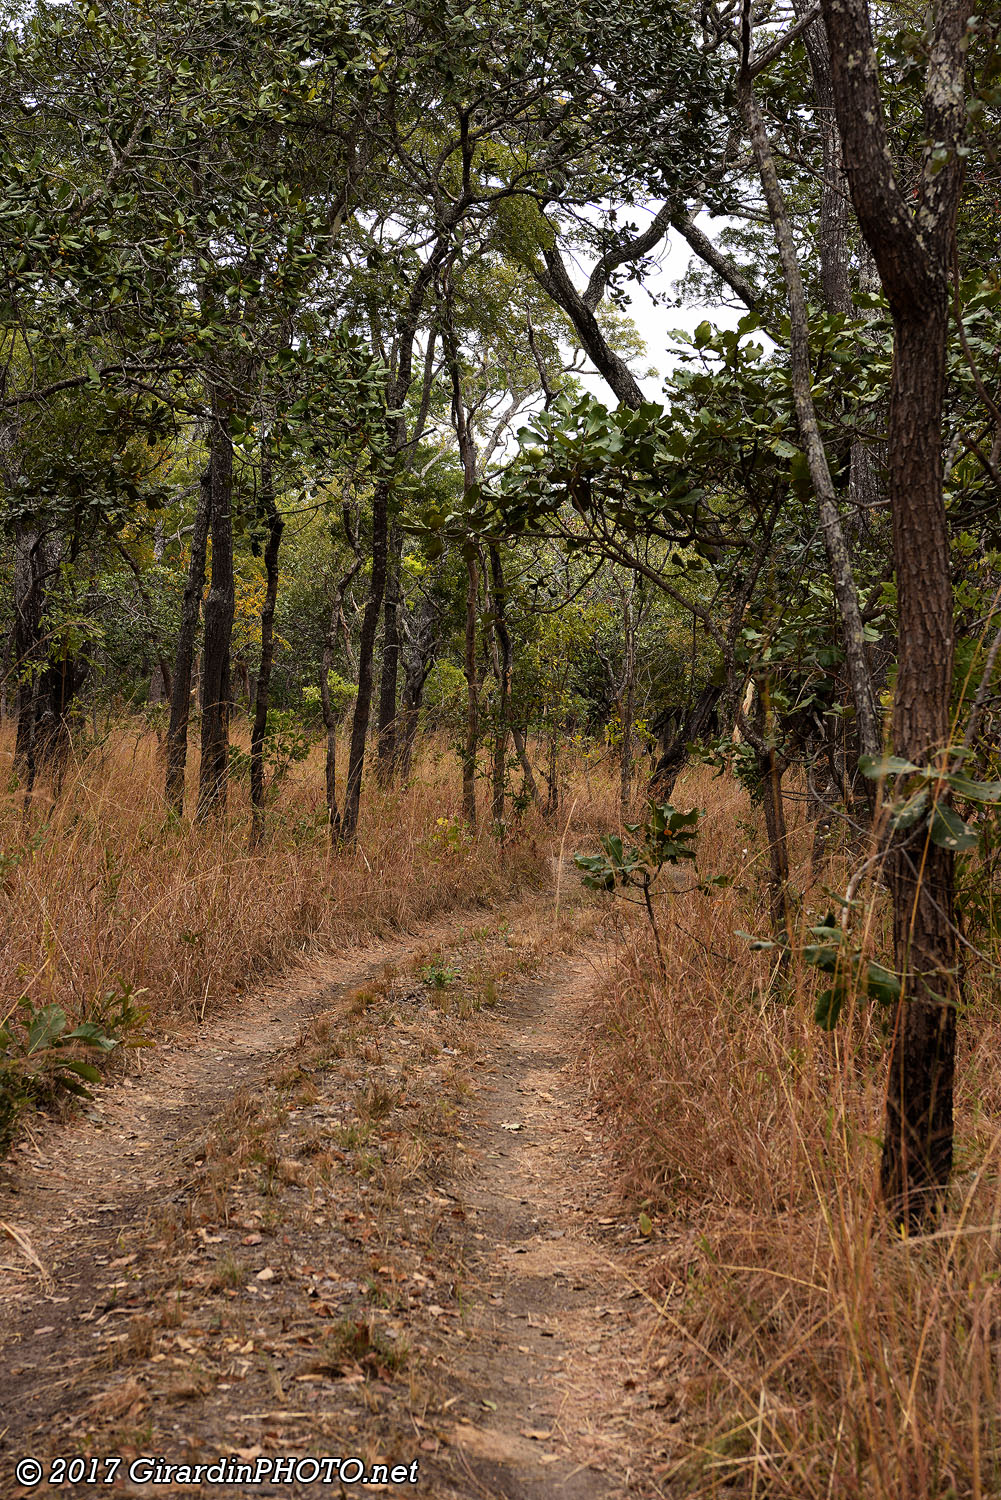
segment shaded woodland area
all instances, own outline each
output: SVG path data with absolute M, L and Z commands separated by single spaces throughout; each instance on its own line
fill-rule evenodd
M 2 343 L 0 407 L 4 998 L 0 1029 L 0 1143 L 9 1150 L 35 1110 L 97 1086 L 135 1041 L 161 1037 L 313 951 L 547 884 L 583 879 L 621 944 L 594 1028 L 592 1076 L 635 1203 L 703 1225 L 714 1254 L 670 1331 L 720 1374 L 686 1450 L 683 1493 L 772 1495 L 985 1496 L 1001 1490 L 996 1274 L 999 1188 L 997 833 L 1001 623 L 1001 22 L 986 3 L 772 2 L 341 0 L 79 0 L 6 7 L 0 60 Z M 639 334 L 650 296 L 708 315 L 659 349 Z M 657 258 L 682 244 L 689 269 L 668 291 Z M 795 1271 L 776 1293 L 787 1240 Z

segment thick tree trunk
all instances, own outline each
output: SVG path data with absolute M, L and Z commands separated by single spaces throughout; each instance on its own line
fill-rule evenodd
M 896 322 L 895 359 L 890 411 L 890 472 L 900 636 L 893 728 L 895 752 L 917 763 L 926 762 L 948 744 L 953 650 L 952 594 L 947 525 L 942 495 L 941 429 L 948 313 L 944 282 L 937 307 L 929 305 L 923 318 Z M 953 852 L 933 844 L 913 849 L 902 836 L 891 847 L 886 870 L 893 899 L 895 962 L 907 985 L 897 1013 L 889 1070 L 886 1131 L 880 1177 L 884 1196 L 891 1209 L 914 1227 L 931 1214 L 951 1174 L 957 1003 L 960 997 L 960 969 L 954 917 Z
M 205 578 L 207 540 L 211 508 L 211 464 L 202 474 L 194 521 L 188 570 L 182 602 L 180 626 L 175 653 L 167 743 L 165 800 L 177 815 L 183 815 L 188 731 L 192 691 L 194 649 Z
M 274 620 L 279 578 L 278 562 L 284 522 L 275 502 L 270 455 L 262 456 L 262 502 L 268 524 L 268 538 L 264 555 L 266 587 L 261 613 L 261 656 L 256 688 L 254 716 L 251 737 L 250 780 L 252 811 L 251 847 L 256 846 L 262 832 L 265 795 L 263 753 L 270 703 L 270 685 L 274 652 Z
M 210 526 L 212 544 L 211 581 L 205 604 L 204 621 L 201 752 L 197 814 L 201 818 L 225 812 L 228 772 L 230 699 L 230 650 L 235 604 L 232 527 L 232 482 L 233 454 L 228 405 L 218 398 L 213 399 L 210 432 L 211 507 Z
M 377 629 L 385 591 L 387 564 L 389 482 L 381 479 L 375 486 L 373 501 L 372 540 L 372 566 L 369 595 L 363 616 L 358 655 L 358 691 L 352 725 L 342 835 L 350 844 L 356 837 L 360 805 L 360 799 L 366 744 L 371 713 L 374 677 L 374 652 Z
M 948 275 L 963 173 L 962 145 L 966 128 L 965 73 L 969 0 L 942 0 L 934 16 L 925 85 L 923 135 L 927 141 L 919 178 L 906 197 L 895 178 L 887 134 L 867 0 L 822 0 L 836 109 L 853 203 L 884 288 L 894 322 L 894 359 L 888 430 L 889 485 L 899 617 L 899 652 L 893 716 L 893 749 L 916 763 L 935 763 L 947 754 L 953 657 L 953 608 L 947 522 L 943 496 L 942 428 L 948 325 Z M 912 846 L 913 830 L 891 840 L 886 869 L 894 906 L 895 963 L 903 981 L 891 1049 L 881 1182 L 886 1204 L 897 1221 L 916 1228 L 943 1204 L 952 1164 L 956 1013 L 961 991 L 954 908 L 953 853 L 929 842 Z

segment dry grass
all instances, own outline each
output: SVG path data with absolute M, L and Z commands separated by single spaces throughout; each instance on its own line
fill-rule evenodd
M 656 1406 L 673 1408 L 661 1474 L 665 1494 L 820 1500 L 940 1500 L 1001 1495 L 1001 1296 L 1001 1173 L 998 1169 L 1001 1029 L 988 993 L 975 994 L 964 1026 L 957 1098 L 957 1164 L 950 1213 L 936 1235 L 907 1242 L 894 1237 L 881 1216 L 876 1188 L 886 1059 L 882 1016 L 865 1003 L 830 1037 L 813 1022 L 816 973 L 794 969 L 780 989 L 768 983 L 767 955 L 754 955 L 733 930 L 768 931 L 763 891 L 764 836 L 740 789 L 693 771 L 676 791 L 677 804 L 708 807 L 700 860 L 705 874 L 737 873 L 731 888 L 670 898 L 663 925 L 669 979 L 658 983 L 648 935 L 635 925 L 624 962 L 602 1000 L 594 1070 L 633 1196 L 647 1203 L 664 1250 L 648 1288 L 659 1330 L 652 1360 Z M 804 926 L 823 917 L 824 897 L 818 881 Z M 843 891 L 844 868 L 837 862 L 823 876 Z M 876 905 L 867 925 L 877 928 L 885 915 Z M 797 844 L 808 847 L 808 829 L 798 830 Z
M 547 823 L 530 810 L 500 843 L 487 826 L 472 836 L 459 819 L 460 789 L 454 752 L 432 742 L 423 749 L 414 777 L 404 789 L 384 791 L 367 775 L 359 842 L 354 852 L 330 852 L 323 801 L 323 769 L 317 753 L 291 771 L 269 812 L 268 836 L 258 851 L 248 853 L 249 811 L 245 784 L 233 785 L 227 819 L 202 826 L 167 818 L 162 800 L 161 746 L 154 734 L 126 726 L 110 732 L 99 746 L 70 765 L 58 796 L 43 782 L 27 806 L 11 772 L 12 734 L 7 726 L 0 742 L 7 791 L 0 797 L 0 873 L 4 888 L 0 969 L 8 1012 L 24 994 L 34 1006 L 57 1003 L 74 1019 L 99 1016 L 109 994 L 141 991 L 155 1033 L 179 1013 L 200 1015 L 315 948 L 334 948 L 395 929 L 412 927 L 452 907 L 490 903 L 520 887 L 547 884 L 567 817 Z M 614 798 L 611 774 L 605 771 L 568 795 L 575 829 L 600 823 Z M 193 806 L 194 784 L 189 776 L 188 805 Z

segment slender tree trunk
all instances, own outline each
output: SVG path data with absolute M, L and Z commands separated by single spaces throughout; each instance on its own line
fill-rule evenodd
M 268 537 L 264 557 L 266 588 L 261 613 L 261 655 L 256 687 L 254 717 L 251 736 L 250 783 L 252 810 L 251 847 L 258 843 L 262 831 L 265 796 L 263 754 L 270 703 L 270 685 L 274 652 L 274 619 L 279 579 L 279 553 L 284 527 L 284 521 L 275 502 L 270 454 L 265 449 L 261 464 L 262 502 L 268 524 Z
M 205 603 L 202 692 L 202 725 L 197 814 L 200 818 L 226 811 L 231 686 L 230 679 L 230 648 L 235 605 L 232 527 L 232 484 L 233 450 L 229 427 L 229 406 L 217 396 L 213 398 L 210 431 L 211 508 L 210 525 L 212 545 L 211 583 Z
M 792 230 L 767 134 L 754 96 L 750 75 L 742 68 L 738 93 L 775 236 L 785 283 L 790 317 L 790 376 L 798 428 L 816 498 L 825 548 L 842 629 L 842 637 L 855 709 L 860 752 L 875 757 L 881 749 L 881 733 L 865 646 L 864 629 L 851 561 L 839 513 L 836 494 L 813 401 L 808 308 Z
M 331 702 L 329 677 L 334 661 L 333 647 L 336 628 L 336 617 L 332 611 L 322 655 L 319 687 L 322 714 L 325 730 L 325 793 L 331 842 L 334 846 L 339 842 L 342 830 L 342 821 L 337 802 L 336 783 L 336 746 L 337 718 Z
M 161 651 L 158 647 L 158 657 L 151 676 L 148 700 L 150 704 L 159 704 L 169 701 L 171 690 L 169 671 Z M 158 566 L 162 563 L 165 547 L 165 537 L 163 521 L 157 521 L 154 532 L 153 555 L 154 564 Z
M 437 654 L 437 641 L 440 624 L 438 612 L 430 597 L 424 599 L 414 613 L 412 627 L 406 629 L 407 649 L 403 654 L 404 674 L 397 741 L 398 772 L 402 780 L 409 777 L 424 689 Z
M 506 618 L 507 591 L 499 549 L 494 544 L 488 548 L 491 573 L 493 623 L 497 658 L 497 700 L 492 785 L 492 818 L 499 826 L 504 823 L 505 805 L 507 745 L 509 733 L 512 668 L 512 645 Z
M 521 767 L 525 786 L 534 803 L 540 810 L 543 806 L 543 801 L 527 751 L 527 745 L 524 731 L 517 724 L 512 724 L 511 729 L 512 737 Z
M 467 583 L 464 664 L 467 687 L 466 727 L 462 766 L 462 799 L 464 816 L 471 827 L 476 825 L 476 791 L 475 784 L 479 730 L 478 704 L 479 688 L 477 671 L 476 640 L 478 585 L 478 566 L 474 548 L 469 546 L 466 553 Z
M 358 691 L 352 725 L 342 835 L 347 842 L 353 842 L 357 832 L 364 761 L 373 694 L 375 639 L 385 591 L 388 547 L 388 516 L 389 482 L 381 479 L 375 486 L 373 501 L 372 539 L 372 566 L 369 595 L 363 616 L 358 655 Z
M 44 539 L 38 530 L 19 530 L 15 546 L 14 577 L 13 659 L 17 676 L 17 721 L 13 764 L 26 777 L 27 791 L 32 791 L 36 772 L 35 736 L 42 663 L 42 622 L 44 610 L 44 578 L 47 571 Z
M 195 641 L 205 579 L 207 540 L 211 507 L 211 465 L 202 474 L 194 522 L 188 571 L 182 602 L 180 626 L 175 653 L 167 743 L 165 798 L 170 808 L 178 815 L 183 814 L 189 716 L 190 712 Z
M 383 609 L 383 640 L 380 685 L 377 774 L 380 784 L 387 785 L 393 778 L 397 765 L 396 745 L 398 732 L 397 701 L 400 652 L 399 599 L 402 537 L 399 527 L 394 525 L 391 530 L 387 561 L 387 579 Z
M 770 745 L 762 763 L 766 833 L 769 844 L 770 870 L 770 908 L 773 931 L 778 936 L 788 935 L 790 926 L 789 899 L 789 862 L 787 829 L 782 788 L 782 781 L 788 762 Z
M 559 740 L 555 730 L 550 733 L 546 768 L 547 794 L 545 809 L 547 816 L 554 816 L 559 810 L 561 799 L 561 789 L 559 777 Z
M 635 624 L 633 604 L 633 591 L 631 588 L 623 603 L 623 631 L 624 655 L 622 685 L 620 699 L 620 715 L 622 723 L 622 738 L 620 764 L 620 810 L 623 821 L 629 816 L 632 794 L 632 729 L 635 712 Z

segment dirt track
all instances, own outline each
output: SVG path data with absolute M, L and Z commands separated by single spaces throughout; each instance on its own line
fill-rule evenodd
M 608 1161 L 575 1064 L 602 949 L 591 936 L 555 938 L 536 903 L 510 903 L 475 930 L 468 915 L 314 968 L 293 986 L 276 987 L 145 1058 L 143 1075 L 103 1092 L 85 1118 L 41 1128 L 4 1174 L 0 1217 L 18 1236 L 1 1242 L 4 1343 L 0 1358 L 0 1495 L 22 1495 L 11 1471 L 21 1455 L 123 1455 L 114 1484 L 72 1486 L 72 1494 L 374 1494 L 388 1486 L 308 1482 L 211 1484 L 187 1475 L 168 1487 L 125 1477 L 138 1454 L 207 1465 L 227 1454 L 247 1466 L 277 1455 L 358 1455 L 365 1463 L 418 1463 L 419 1482 L 388 1489 L 437 1497 L 565 1497 L 570 1500 L 662 1493 L 646 1473 L 641 1299 L 636 1288 L 636 1232 L 618 1216 Z

